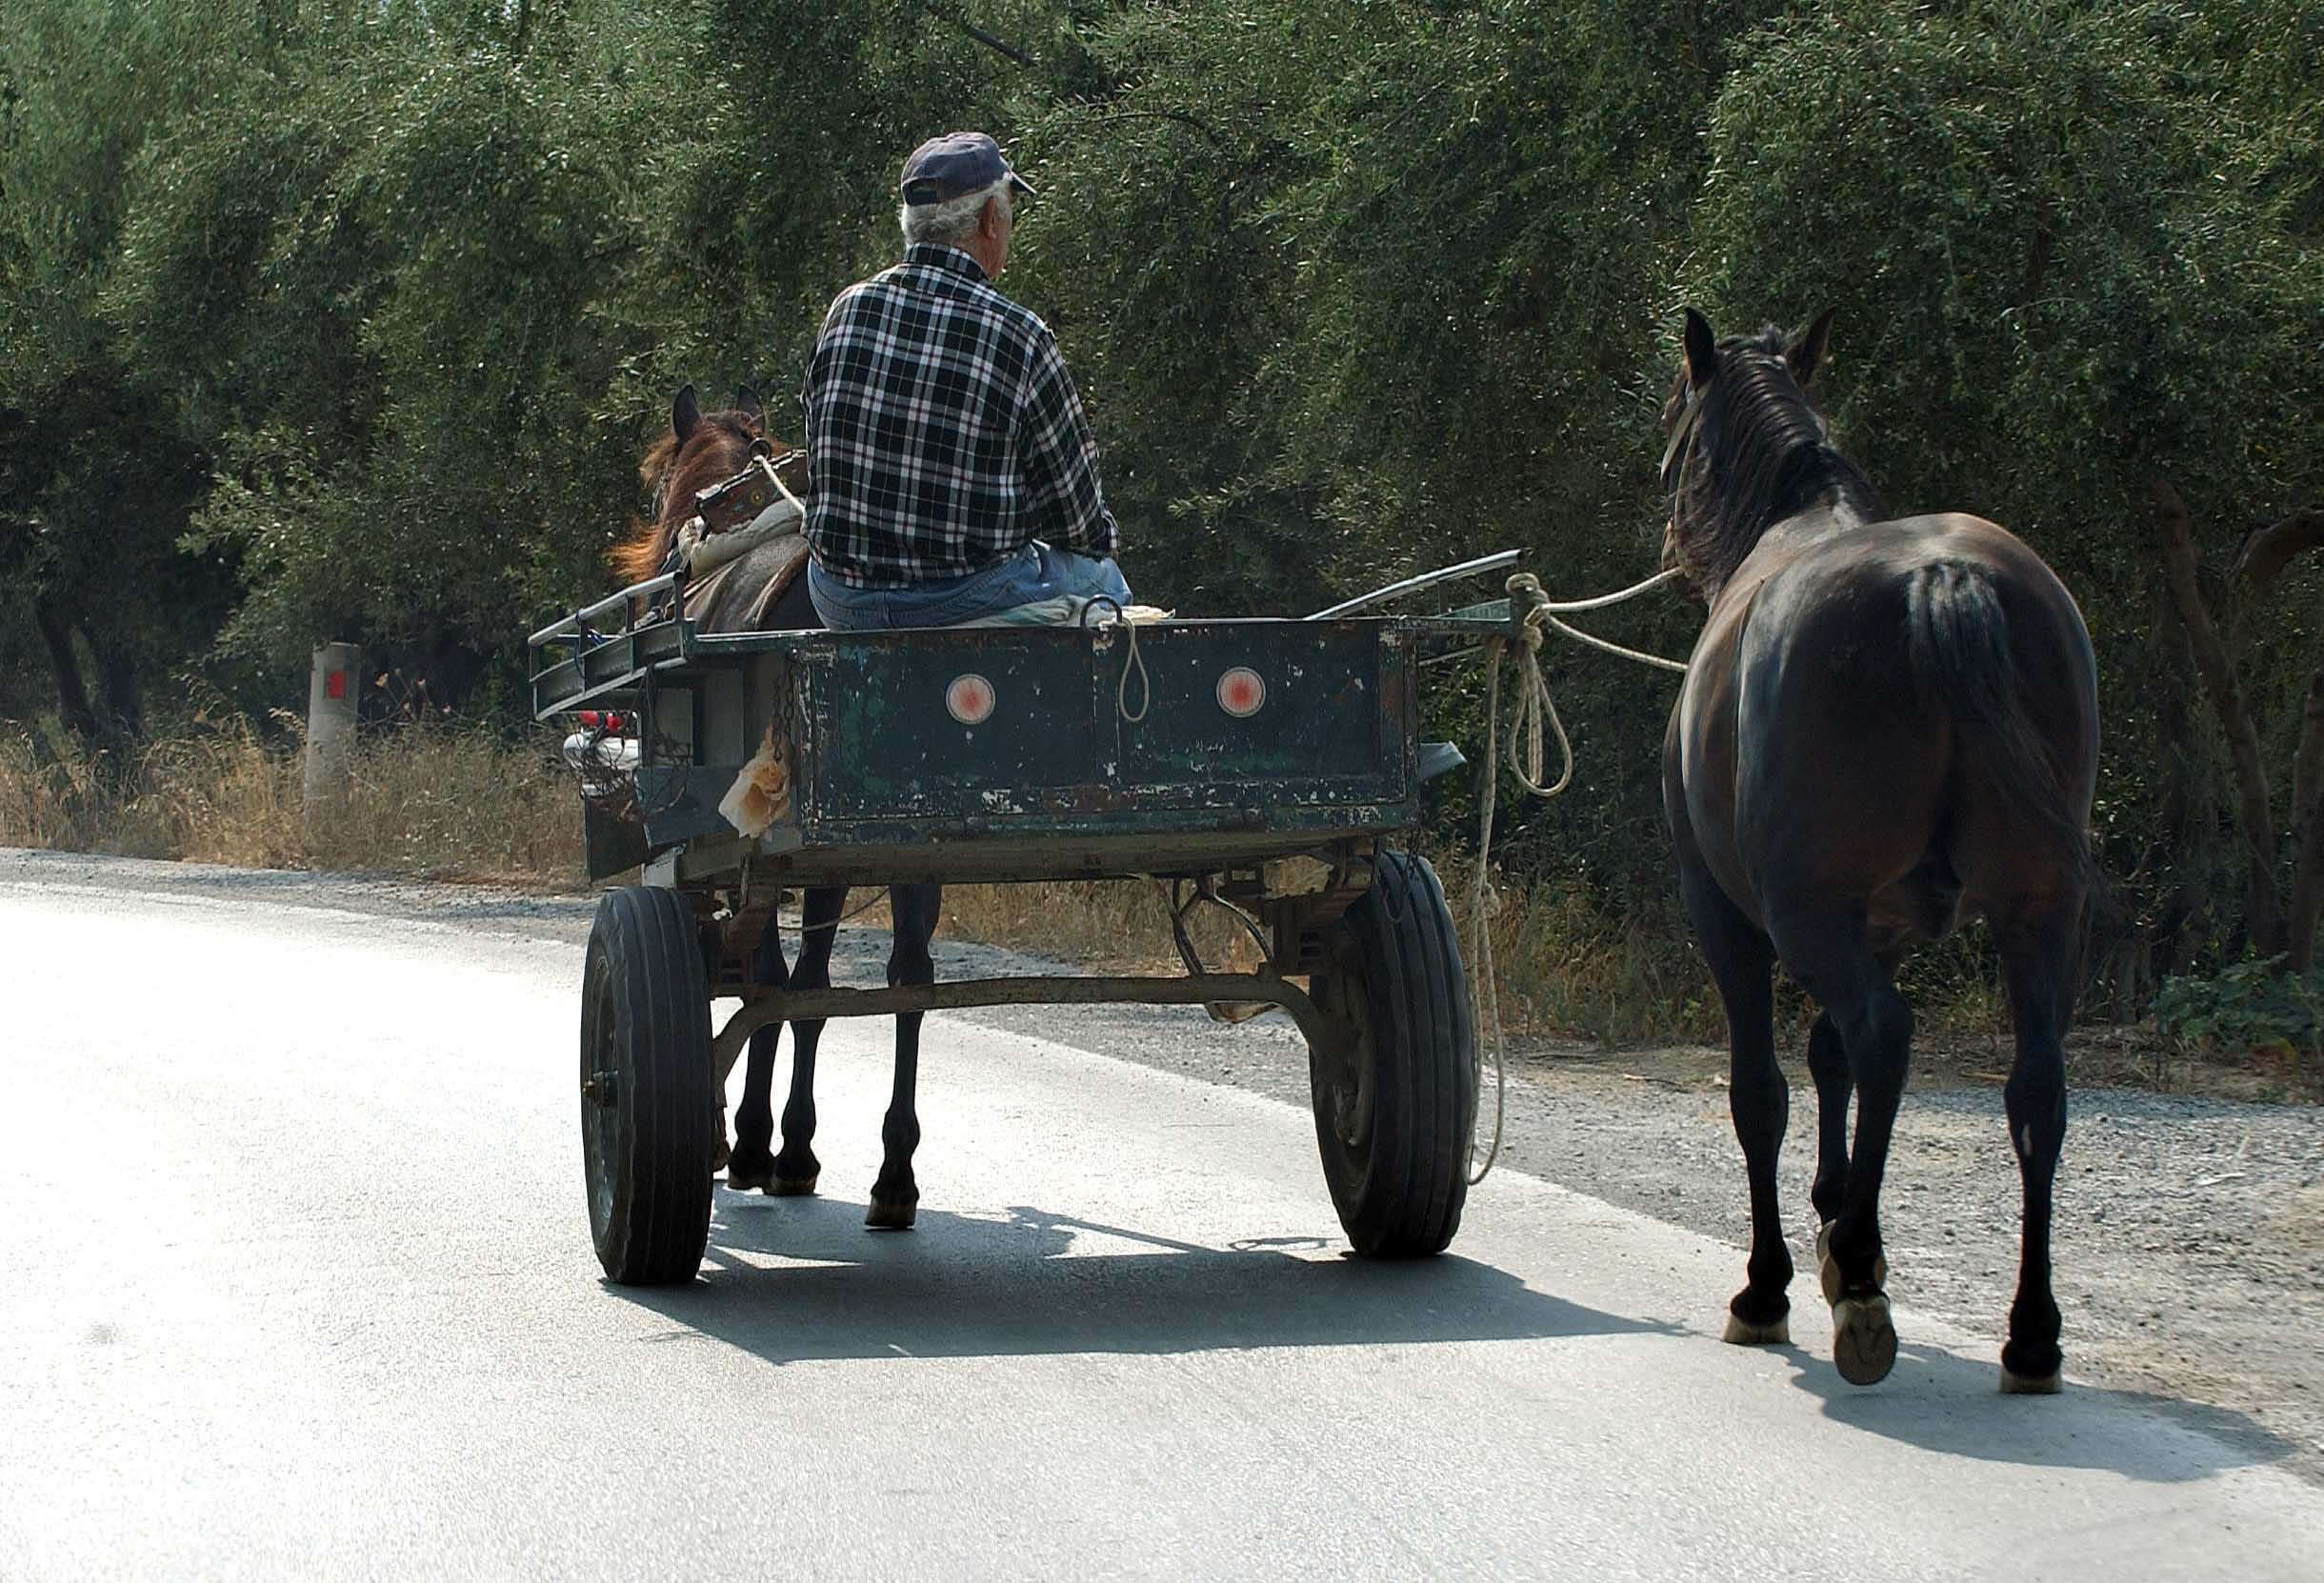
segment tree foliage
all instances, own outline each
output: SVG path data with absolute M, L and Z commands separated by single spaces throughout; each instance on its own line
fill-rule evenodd
M 641 505 L 633 467 L 685 379 L 720 398 L 749 379 L 793 427 L 798 371 L 829 297 L 894 255 L 894 170 L 920 137 L 967 124 L 994 130 L 1043 189 L 1019 229 L 1007 289 L 1051 320 L 1092 407 L 1140 593 L 1193 613 L 1293 612 L 1487 548 L 1522 547 L 1556 592 L 1598 591 L 1653 568 L 1655 417 L 1683 302 L 1736 327 L 1840 310 L 1828 398 L 1840 442 L 1898 506 L 1985 511 L 2032 539 L 2082 598 L 2106 669 L 2105 841 L 2153 934 L 2169 911 L 2197 955 L 2234 949 L 2224 764 L 2161 598 L 2145 491 L 2159 475 L 2185 498 L 2215 575 L 2246 529 L 2324 497 L 2314 423 L 2324 333 L 2324 22 L 2313 1 L 1820 0 L 1814 3 L 1485 0 L 12 0 L 0 49 L 0 713 L 56 710 L 72 730 L 119 730 L 190 675 L 261 705 L 293 699 L 311 643 L 351 637 L 482 708 L 506 707 L 528 626 L 603 584 L 603 551 Z M 1615 910 L 1671 919 L 1653 783 L 1666 681 L 1573 651 L 1550 657 L 1584 775 L 1561 803 L 1506 813 L 1495 849 Z M 2299 688 L 2319 656 L 2315 570 L 2294 567 L 2267 609 L 2230 621 L 2270 755 L 2290 755 Z M 1697 614 L 1666 598 L 1608 615 L 1614 636 L 1683 652 Z M 1446 724 L 1474 727 L 1474 686 L 1438 689 Z

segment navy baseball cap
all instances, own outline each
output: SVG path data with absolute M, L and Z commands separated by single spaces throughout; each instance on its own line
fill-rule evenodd
M 904 166 L 900 189 L 906 204 L 913 207 L 951 201 L 1005 180 L 1030 196 L 1036 190 L 1012 170 L 994 140 L 985 132 L 951 132 L 929 140 L 914 150 Z

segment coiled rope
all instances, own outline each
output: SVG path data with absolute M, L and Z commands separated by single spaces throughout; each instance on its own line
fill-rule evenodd
M 1471 1186 L 1481 1184 L 1493 1167 L 1503 1141 L 1506 1102 L 1506 1047 L 1499 1017 L 1491 923 L 1495 895 L 1490 880 L 1490 851 L 1499 775 L 1501 698 L 1504 660 L 1513 652 L 1518 663 L 1520 712 L 1508 737 L 1508 767 L 1525 792 L 1543 799 L 1554 798 L 1571 787 L 1575 757 L 1538 661 L 1544 630 L 1552 628 L 1586 645 L 1637 662 L 1683 673 L 1686 665 L 1600 639 L 1559 619 L 1560 615 L 1608 608 L 1644 594 L 1679 575 L 1675 571 L 1666 571 L 1626 589 L 1586 600 L 1551 601 L 1533 573 L 1513 574 L 1506 586 L 1513 613 L 1521 604 L 1525 611 L 1515 635 L 1495 633 L 1483 644 L 1487 672 L 1487 740 L 1480 798 L 1478 852 L 1472 892 L 1473 928 L 1472 996 L 1482 1027 L 1473 1061 L 1473 1086 L 1481 1082 L 1484 1049 L 1491 1045 L 1495 1077 L 1495 1101 L 1492 1142 L 1483 1161 L 1468 1178 Z M 1563 763 L 1557 781 L 1544 786 L 1548 740 L 1553 735 Z

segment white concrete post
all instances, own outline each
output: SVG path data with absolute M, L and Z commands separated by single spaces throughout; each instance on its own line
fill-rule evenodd
M 304 796 L 311 812 L 320 801 L 343 798 L 350 777 L 359 688 L 360 651 L 353 644 L 335 642 L 319 645 L 312 652 L 304 778 Z

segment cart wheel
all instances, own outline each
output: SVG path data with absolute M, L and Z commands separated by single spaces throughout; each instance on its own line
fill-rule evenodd
M 631 886 L 606 893 L 596 912 L 589 943 L 583 992 L 580 1060 L 583 1151 L 593 1243 L 608 1278 L 624 1285 L 675 1284 L 693 1279 L 707 1245 L 712 1195 L 711 1144 L 718 1123 L 711 1073 L 707 981 L 692 911 L 681 894 L 665 888 Z
M 1468 1155 L 1475 1111 L 1474 1033 L 1452 920 L 1436 875 L 1427 861 L 1404 852 L 1380 852 L 1372 887 L 1333 929 L 1328 942 L 1333 968 L 1314 974 L 1312 985 L 1319 1009 L 1348 1031 L 1332 1049 L 1311 1048 L 1313 1110 L 1325 1175 L 1341 1221 L 1357 1253 L 1383 1258 L 1441 1252 L 1457 1230 L 1466 1197 Z

